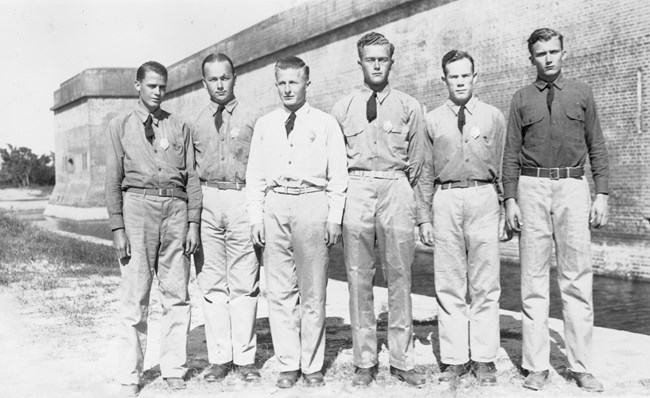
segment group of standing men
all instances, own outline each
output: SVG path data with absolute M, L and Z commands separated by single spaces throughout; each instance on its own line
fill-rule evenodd
M 210 367 L 203 373 L 206 381 L 218 381 L 234 370 L 248 383 L 261 378 L 254 364 L 256 348 L 255 322 L 259 289 L 260 250 L 263 254 L 271 332 L 280 373 L 276 385 L 281 388 L 293 387 L 302 375 L 306 386 L 323 386 L 326 289 L 330 247 L 342 239 L 348 282 L 355 372 L 351 384 L 364 387 L 374 381 L 378 369 L 376 320 L 372 293 L 377 249 L 388 287 L 388 340 L 391 375 L 413 386 L 423 386 L 426 378 L 414 370 L 410 269 L 414 259 L 416 225 L 423 243 L 434 246 L 435 291 L 438 304 L 441 361 L 444 365 L 439 381 L 451 382 L 471 371 L 484 386 L 496 384 L 495 360 L 499 346 L 499 238 L 520 230 L 522 289 L 524 387 L 541 390 L 549 375 L 548 306 L 549 261 L 554 240 L 557 253 L 570 374 L 584 390 L 602 391 L 602 386 L 590 373 L 592 318 L 589 223 L 596 228 L 607 223 L 607 151 L 589 87 L 562 76 L 563 37 L 551 29 L 538 29 L 528 38 L 530 59 L 537 69 L 538 80 L 514 94 L 508 125 L 498 109 L 480 101 L 472 93 L 477 74 L 471 55 L 454 49 L 443 57 L 442 69 L 450 100 L 426 115 L 416 99 L 389 86 L 394 47 L 383 35 L 371 31 L 356 43 L 365 87 L 338 100 L 329 115 L 307 103 L 310 69 L 299 57 L 284 57 L 275 64 L 276 87 L 283 106 L 259 118 L 255 110 L 234 98 L 236 75 L 232 61 L 224 54 L 210 54 L 202 63 L 203 84 L 212 100 L 188 124 L 160 109 L 167 82 L 166 68 L 155 62 L 144 63 L 137 72 L 138 106 L 110 121 L 106 186 L 111 227 L 122 273 L 120 311 L 122 330 L 119 378 L 125 395 L 137 395 L 140 389 L 147 330 L 147 313 L 153 274 L 157 275 L 162 296 L 163 330 L 160 364 L 162 374 L 170 388 L 183 389 L 190 314 L 188 287 L 190 255 L 194 254 L 205 319 L 205 329 Z M 592 207 L 583 165 L 589 155 L 597 193 Z

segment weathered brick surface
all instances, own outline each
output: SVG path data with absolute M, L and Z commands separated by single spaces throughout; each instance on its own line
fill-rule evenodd
M 528 58 L 526 39 L 533 29 L 546 26 L 557 29 L 565 35 L 565 76 L 588 82 L 593 88 L 609 150 L 611 170 L 610 225 L 603 230 L 594 232 L 594 259 L 598 270 L 616 265 L 617 273 L 649 274 L 650 257 L 646 243 L 650 235 L 650 115 L 649 107 L 650 22 L 650 3 L 642 0 L 529 0 L 524 2 L 517 0 L 486 1 L 482 0 L 432 1 L 422 0 L 377 2 L 373 0 L 316 0 L 280 14 L 170 66 L 170 90 L 165 108 L 183 115 L 190 115 L 208 99 L 200 83 L 200 62 L 207 53 L 218 50 L 229 53 L 240 67 L 237 88 L 238 98 L 258 105 L 263 113 L 279 105 L 273 82 L 273 63 L 280 55 L 297 54 L 311 66 L 312 74 L 308 97 L 311 105 L 327 111 L 341 95 L 361 86 L 362 80 L 356 57 L 356 40 L 367 31 L 376 30 L 385 34 L 396 46 L 395 63 L 390 84 L 416 97 L 430 110 L 446 99 L 446 91 L 440 80 L 440 58 L 451 48 L 468 50 L 475 57 L 479 78 L 475 92 L 481 99 L 498 107 L 507 116 L 511 98 L 515 91 L 534 79 L 535 71 Z M 57 158 L 76 149 L 70 144 L 57 144 Z M 641 116 L 637 111 L 637 74 L 641 72 Z M 641 122 L 641 130 L 636 129 L 638 116 Z M 57 137 L 57 142 L 70 140 Z

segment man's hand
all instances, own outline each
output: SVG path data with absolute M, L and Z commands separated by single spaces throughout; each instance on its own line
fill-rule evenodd
M 592 205 L 590 215 L 590 223 L 591 227 L 596 228 L 600 228 L 606 225 L 608 221 L 608 195 L 604 194 L 597 194 L 595 199 Z
M 431 223 L 430 222 L 426 222 L 419 225 L 419 231 L 420 239 L 423 244 L 427 246 L 433 246 L 433 228 Z
M 131 256 L 131 247 L 125 232 L 125 229 L 121 228 L 113 231 L 113 246 L 117 254 L 118 260 Z
M 520 221 L 521 219 L 521 215 L 519 207 L 516 202 L 515 198 L 508 198 L 505 203 L 506 215 L 506 221 L 507 227 L 516 232 L 520 232 L 520 227 L 524 224 Z
M 513 230 L 509 227 L 507 221 L 506 223 L 505 211 L 501 211 L 503 212 L 500 214 L 499 223 L 499 240 L 502 242 L 506 242 L 512 239 L 514 235 L 514 234 Z
M 336 244 L 340 241 L 341 237 L 341 225 L 334 223 L 328 222 L 326 228 L 326 234 L 325 239 L 327 247 L 330 247 Z
M 254 244 L 258 246 L 263 247 L 265 244 L 265 232 L 264 228 L 263 223 L 258 223 L 260 224 L 255 224 L 251 226 L 251 238 Z
M 187 255 L 196 253 L 198 247 L 200 242 L 199 224 L 194 222 L 189 222 L 189 226 L 186 238 L 184 245 L 185 251 L 184 253 Z

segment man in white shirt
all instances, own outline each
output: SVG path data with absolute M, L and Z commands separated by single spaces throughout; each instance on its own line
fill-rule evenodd
M 247 209 L 251 224 L 251 236 L 254 243 L 265 248 L 263 261 L 265 270 L 270 325 L 274 348 L 280 367 L 277 386 L 281 388 L 293 387 L 302 373 L 307 387 L 324 385 L 322 372 L 325 344 L 325 299 L 330 247 L 340 240 L 342 217 L 348 180 L 345 148 L 341 131 L 335 119 L 330 115 L 311 107 L 306 101 L 306 94 L 309 84 L 309 68 L 300 58 L 291 56 L 279 59 L 275 66 L 276 85 L 283 106 L 261 117 L 255 125 L 246 176 L 247 186 Z

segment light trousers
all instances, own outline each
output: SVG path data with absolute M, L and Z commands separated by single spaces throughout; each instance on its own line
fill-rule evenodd
M 329 207 L 325 191 L 295 195 L 286 195 L 271 191 L 266 195 L 264 221 L 266 243 L 263 254 L 267 289 L 269 319 L 275 355 L 279 363 L 279 371 L 301 370 L 306 375 L 323 369 L 325 346 L 326 296 L 327 277 L 329 264 L 329 250 L 325 242 L 327 218 Z
M 405 176 L 397 179 L 379 179 L 357 176 L 350 176 L 343 222 L 343 244 L 350 297 L 349 301 L 353 343 L 353 365 L 362 368 L 368 368 L 377 364 L 377 335 L 373 291 L 373 283 L 376 269 L 375 260 L 375 241 L 377 245 L 379 254 L 388 288 L 388 342 L 390 354 L 390 364 L 398 369 L 409 370 L 414 367 L 411 291 L 411 269 L 414 258 L 415 199 L 413 190 Z
M 475 187 L 451 189 L 437 189 L 433 201 L 434 255 L 434 270 L 436 298 L 438 305 L 438 318 L 441 362 L 450 365 L 464 364 L 470 359 L 479 362 L 491 362 L 496 359 L 500 340 L 499 326 L 500 270 L 499 245 L 499 222 L 500 208 L 497 194 L 492 184 Z M 465 301 L 469 294 L 469 302 Z
M 588 184 L 585 178 L 569 178 L 554 180 L 543 178 L 520 176 L 517 201 L 521 212 L 522 229 L 520 239 L 523 351 L 522 367 L 531 371 L 540 371 L 549 369 L 550 346 L 548 321 L 549 307 L 549 277 L 550 263 L 554 242 L 558 269 L 558 279 L 562 300 L 565 346 L 570 369 L 577 372 L 589 372 L 591 367 L 593 322 L 591 246 L 589 224 L 591 201 Z
M 259 292 L 259 263 L 250 236 L 250 226 L 245 207 L 245 191 L 223 190 L 203 186 L 203 207 L 201 215 L 201 248 L 195 257 L 197 280 L 203 296 L 202 305 L 205 321 L 205 331 L 209 362 L 215 364 L 222 364 L 232 361 L 237 365 L 246 365 L 255 363 L 256 345 L 255 322 L 257 314 L 257 303 Z
M 177 198 L 147 196 L 127 192 L 124 196 L 123 212 L 125 225 L 125 231 L 131 247 L 131 257 L 120 266 L 121 272 L 119 315 L 122 325 L 122 331 L 119 343 L 119 362 L 118 379 L 121 384 L 140 384 L 147 339 L 147 320 L 151 288 L 154 274 L 158 276 L 162 307 L 162 334 L 160 354 L 160 368 L 163 377 L 183 377 L 186 371 L 185 365 L 187 358 L 187 339 L 190 323 L 190 307 L 188 287 L 190 269 L 189 258 L 185 255 L 183 246 L 188 230 L 187 203 Z

